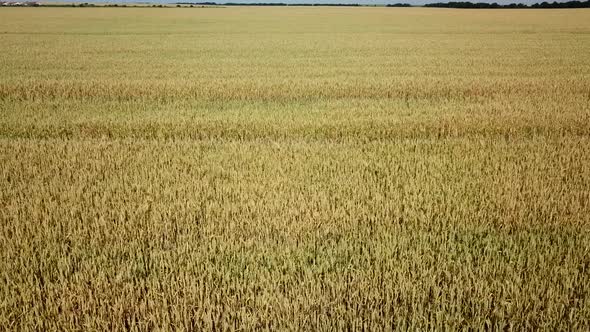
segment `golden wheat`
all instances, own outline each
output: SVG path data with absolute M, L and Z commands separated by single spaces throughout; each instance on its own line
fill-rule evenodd
M 580 10 L 453 10 L 373 8 L 223 8 L 0 8 L 0 330 L 484 330 L 586 330 L 590 328 L 590 63 L 590 11 Z

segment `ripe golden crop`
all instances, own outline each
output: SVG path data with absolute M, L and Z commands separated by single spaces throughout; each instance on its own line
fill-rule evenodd
M 428 330 L 495 329 L 588 330 L 590 324 L 590 10 L 474 10 L 302 7 L 230 7 L 216 8 L 0 8 L 0 329 L 11 330 Z

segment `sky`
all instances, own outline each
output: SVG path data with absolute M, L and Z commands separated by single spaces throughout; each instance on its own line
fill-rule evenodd
M 262 2 L 267 3 L 355 3 L 367 5 L 375 4 L 380 5 L 398 3 L 408 3 L 414 5 L 422 5 L 427 3 L 442 2 L 457 1 L 484 2 L 491 3 L 495 2 L 500 4 L 521 3 L 528 4 L 539 3 L 544 1 L 551 2 L 556 0 L 90 0 L 65 0 L 69 2 L 82 2 L 86 1 L 91 2 L 103 2 L 134 3 L 165 3 L 188 2 L 209 2 L 224 3 L 228 2 L 237 3 L 258 3 Z M 65 2 L 63 0 L 46 1 L 44 2 Z M 557 0 L 559 2 L 568 1 L 566 0 Z

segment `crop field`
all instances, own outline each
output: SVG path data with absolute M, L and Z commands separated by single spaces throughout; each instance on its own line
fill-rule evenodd
M 578 331 L 590 330 L 590 10 L 472 10 L 316 7 L 229 7 L 225 8 L 0 8 L 0 330 L 83 330 L 87 331 L 156 330 L 457 330 L 461 329 Z

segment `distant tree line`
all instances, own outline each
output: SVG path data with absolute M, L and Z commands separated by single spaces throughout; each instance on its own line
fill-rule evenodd
M 524 4 L 520 3 L 514 3 L 505 5 L 501 5 L 497 3 L 482 3 L 460 2 L 436 3 L 432 3 L 424 5 L 424 7 L 449 8 L 457 8 L 480 9 L 495 9 L 534 8 L 590 8 L 590 0 L 585 1 L 580 1 L 558 2 L 549 3 L 549 2 L 536 3 L 532 5 L 528 6 Z
M 590 1 L 580 2 L 582 1 L 571 1 L 567 2 L 564 2 L 560 3 L 556 2 L 551 3 L 545 2 L 540 3 L 536 3 L 531 6 L 531 8 L 590 8 Z
M 461 2 L 443 2 L 427 4 L 423 7 L 448 8 L 488 9 L 499 9 L 504 8 L 508 9 L 527 8 L 590 8 L 590 0 L 585 1 L 554 2 L 552 3 L 547 2 L 537 3 L 529 6 L 521 3 L 514 3 L 503 5 L 496 3 L 483 3 Z M 340 6 L 349 7 L 370 6 L 356 3 L 284 3 L 239 3 L 229 2 L 225 3 L 209 2 L 179 2 L 176 4 L 189 5 L 230 6 Z M 384 7 L 412 7 L 412 5 L 405 3 L 397 3 L 393 4 L 388 4 Z
M 519 3 L 514 3 L 503 5 L 495 3 L 450 2 L 446 3 L 441 2 L 425 4 L 424 7 L 440 8 L 479 9 L 501 9 L 554 8 L 590 8 L 590 0 L 585 1 L 556 2 L 551 3 L 547 2 L 537 3 L 530 5 Z M 225 3 L 209 2 L 176 2 L 177 7 L 183 5 L 193 7 L 193 5 L 202 6 L 322 6 L 345 7 L 351 7 L 372 6 L 355 3 L 270 3 L 239 3 L 229 2 Z M 30 6 L 57 7 L 95 7 L 94 3 L 64 4 L 37 4 Z M 412 5 L 405 3 L 386 4 L 385 7 L 412 7 Z M 106 4 L 101 7 L 128 7 L 124 4 Z M 156 5 L 155 4 L 150 7 L 164 7 L 162 4 Z

